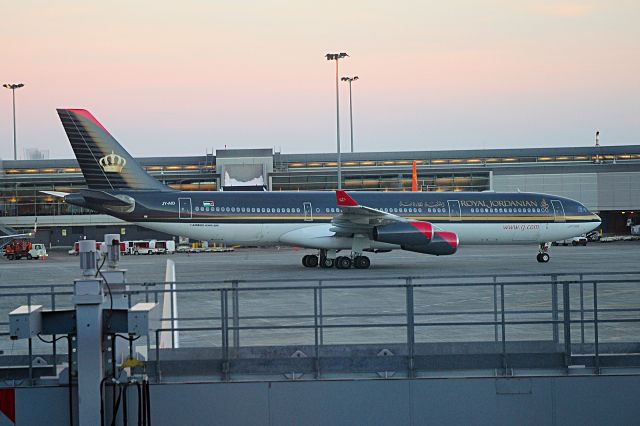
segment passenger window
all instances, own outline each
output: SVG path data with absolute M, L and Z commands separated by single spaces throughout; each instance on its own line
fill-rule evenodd
M 290 213 L 290 208 L 287 208 L 286 211 L 288 213 Z

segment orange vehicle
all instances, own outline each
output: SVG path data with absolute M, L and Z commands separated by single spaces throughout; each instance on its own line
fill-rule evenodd
M 4 254 L 8 260 L 18 260 L 25 256 L 30 260 L 32 256 L 29 252 L 32 248 L 32 244 L 30 241 L 14 239 L 4 247 Z

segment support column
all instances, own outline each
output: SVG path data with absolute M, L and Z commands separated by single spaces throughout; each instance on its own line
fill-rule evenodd
M 100 385 L 103 378 L 102 309 L 101 304 L 103 303 L 102 280 L 93 278 L 82 278 L 74 281 L 74 296 L 73 300 L 76 307 L 77 349 L 76 353 L 78 373 L 78 402 L 79 424 L 84 425 L 100 425 Z

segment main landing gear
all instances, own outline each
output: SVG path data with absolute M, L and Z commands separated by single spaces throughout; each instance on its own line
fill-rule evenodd
M 369 258 L 367 256 L 359 255 L 354 253 L 350 256 L 339 256 L 334 259 L 327 257 L 326 251 L 322 250 L 319 256 L 313 255 L 307 255 L 303 256 L 302 261 L 303 266 L 311 268 L 320 266 L 322 268 L 327 269 L 335 266 L 338 269 L 349 269 L 353 267 L 357 269 L 368 269 L 371 263 Z
M 540 246 L 539 252 L 536 258 L 539 263 L 545 263 L 549 262 L 550 258 L 550 256 L 548 252 L 549 251 L 550 243 L 541 243 Z

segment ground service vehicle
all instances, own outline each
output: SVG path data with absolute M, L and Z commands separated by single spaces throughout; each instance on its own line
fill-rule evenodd
M 576 246 L 579 245 L 586 246 L 588 241 L 587 237 L 583 235 L 563 240 L 556 241 L 552 244 L 555 245 L 561 245 L 565 246 L 570 245 Z
M 34 244 L 26 240 L 13 240 L 4 247 L 4 256 L 6 256 L 8 260 L 18 260 L 24 257 L 30 260 L 33 259 L 38 259 L 42 257 L 47 257 L 47 253 L 44 244 L 38 243 Z
M 139 240 L 141 241 L 130 241 L 129 243 L 128 250 L 129 254 L 139 255 L 142 254 L 154 254 L 155 248 L 151 247 L 151 241 Z
M 175 242 L 171 240 L 151 240 L 150 245 L 151 249 L 157 254 L 170 254 L 175 253 Z

